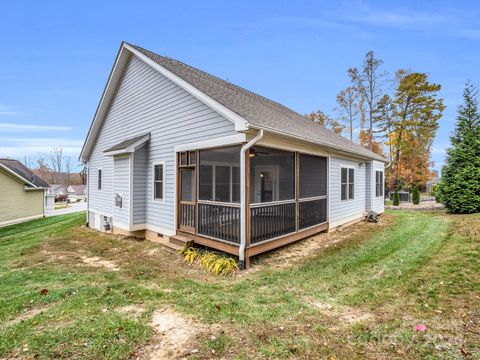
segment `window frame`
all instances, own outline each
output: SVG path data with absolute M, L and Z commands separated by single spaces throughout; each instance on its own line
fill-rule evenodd
M 356 179 L 355 170 L 355 166 L 347 165 L 340 165 L 340 199 L 342 202 L 346 202 L 355 200 L 355 177 Z M 347 171 L 347 182 L 345 183 L 342 182 L 342 169 L 346 169 Z M 346 184 L 346 198 L 342 200 L 342 186 Z M 353 185 L 353 197 L 350 197 L 350 185 Z M 353 182 L 351 181 L 350 180 L 350 170 L 353 170 Z
M 158 203 L 164 204 L 165 202 L 165 175 L 166 171 L 165 170 L 166 168 L 165 161 L 157 161 L 152 163 L 152 198 L 153 202 Z M 156 193 L 155 184 L 158 182 L 162 182 L 162 198 L 156 198 Z M 161 165 L 162 167 L 162 180 L 155 180 L 155 167 Z
M 236 166 L 230 163 L 220 162 L 204 161 L 203 163 L 199 163 L 199 171 L 201 171 L 201 166 L 203 165 L 207 166 L 211 166 L 212 170 L 212 180 L 211 185 L 212 189 L 211 190 L 213 200 L 216 198 L 216 166 L 225 167 L 229 167 L 229 197 L 230 201 L 227 202 L 223 201 L 209 200 L 205 200 L 200 198 L 200 193 L 197 195 L 198 201 L 203 202 L 217 203 L 224 204 L 240 204 L 241 199 L 237 202 L 233 202 L 233 190 L 234 186 L 233 177 L 233 169 L 236 168 L 240 169 L 240 165 Z
M 375 196 L 378 197 L 383 197 L 384 195 L 384 171 L 382 170 L 375 170 Z M 378 179 L 378 174 L 380 174 L 380 182 L 378 182 L 379 178 Z
M 97 168 L 97 190 L 100 191 L 102 190 L 103 180 L 103 172 L 102 168 Z

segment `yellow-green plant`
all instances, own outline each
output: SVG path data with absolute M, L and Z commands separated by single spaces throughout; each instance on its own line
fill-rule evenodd
M 192 264 L 197 260 L 200 255 L 199 251 L 190 246 L 185 246 L 184 248 L 180 250 L 181 255 L 183 256 L 183 260 L 188 263 L 191 264 Z
M 239 269 L 238 263 L 235 259 L 231 258 L 223 257 L 219 257 L 216 261 L 211 272 L 217 275 L 221 274 L 222 275 L 231 275 L 235 273 L 235 271 Z
M 201 267 L 210 272 L 214 265 L 218 257 L 216 253 L 211 252 L 207 252 L 201 256 L 201 261 L 200 263 Z

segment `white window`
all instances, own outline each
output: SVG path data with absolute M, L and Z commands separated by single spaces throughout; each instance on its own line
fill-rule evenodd
M 98 191 L 99 190 L 101 190 L 102 186 L 102 169 L 98 169 L 97 184 Z
M 154 200 L 163 201 L 164 201 L 164 176 L 165 166 L 164 162 L 158 162 L 160 163 L 155 163 L 153 166 L 153 196 Z
M 354 168 L 341 167 L 341 200 L 350 200 L 354 199 Z
M 383 171 L 376 171 L 376 197 L 380 197 L 384 195 L 384 175 Z

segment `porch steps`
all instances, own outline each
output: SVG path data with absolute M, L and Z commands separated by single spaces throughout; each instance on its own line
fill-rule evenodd
M 193 243 L 193 240 L 181 235 L 174 235 L 170 237 L 168 241 L 162 242 L 163 247 L 168 251 L 172 253 L 175 253 L 182 249 L 187 245 Z

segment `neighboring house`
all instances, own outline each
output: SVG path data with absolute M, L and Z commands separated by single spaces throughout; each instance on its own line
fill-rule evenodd
M 68 190 L 66 186 L 59 184 L 52 184 L 48 189 L 48 194 L 54 195 L 55 198 L 59 196 L 68 195 Z
M 161 56 L 136 46 L 122 43 L 114 65 L 79 158 L 88 165 L 88 225 L 102 231 L 140 236 L 176 248 L 189 240 L 239 256 L 241 266 L 247 266 L 250 257 L 322 231 L 363 219 L 368 211 L 384 212 L 384 158 L 330 131 L 282 105 L 173 59 Z
M 44 194 L 49 185 L 37 176 L 29 169 L 17 160 L 9 159 L 0 159 L 0 227 L 17 223 L 43 217 L 44 215 Z
M 78 200 L 85 201 L 85 193 L 86 185 L 71 185 L 67 187 L 68 195 L 68 199 L 73 202 Z

